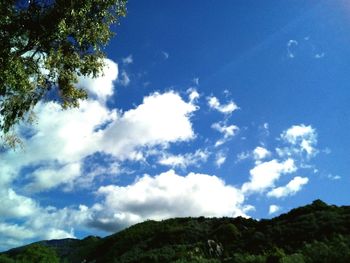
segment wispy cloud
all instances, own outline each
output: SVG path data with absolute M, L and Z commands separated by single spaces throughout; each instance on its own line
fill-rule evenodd
M 201 80 L 197 77 L 196 77 L 192 79 L 192 81 L 197 87 L 199 84 L 199 80 Z
M 122 63 L 125 65 L 132 64 L 133 62 L 133 57 L 131 53 L 130 55 L 126 56 L 128 57 L 122 58 Z
M 223 165 L 225 163 L 227 156 L 225 152 L 221 151 L 220 151 L 216 154 L 215 159 L 215 163 L 217 167 L 221 167 L 221 165 Z
M 294 58 L 295 56 L 295 49 L 298 45 L 298 41 L 292 39 L 287 42 L 287 56 L 290 58 Z
M 189 166 L 199 166 L 201 163 L 206 162 L 210 154 L 207 150 L 198 150 L 193 153 L 180 154 L 176 155 L 168 154 L 163 154 L 159 160 L 158 163 L 167 166 L 175 167 L 186 168 Z
M 320 59 L 324 57 L 325 55 L 325 54 L 323 51 L 322 53 L 318 53 L 314 55 L 315 60 L 316 59 Z
M 218 123 L 213 123 L 211 126 L 211 128 L 223 134 L 223 138 L 219 139 L 215 144 L 215 147 L 217 147 L 223 144 L 229 140 L 231 138 L 237 134 L 239 130 L 238 126 L 234 125 L 227 125 L 223 122 L 216 122 Z
M 299 41 L 292 39 L 287 42 L 287 57 L 291 59 L 295 59 L 298 54 L 301 57 L 317 59 L 321 59 L 325 57 L 326 53 L 322 51 L 321 50 L 318 44 L 315 44 L 315 41 L 312 40 L 310 36 L 306 36 L 308 37 L 305 37 Z
M 124 69 L 121 73 L 119 79 L 118 77 L 118 82 L 123 86 L 128 86 L 130 84 L 130 80 L 131 81 L 129 76 L 125 70 Z
M 164 59 L 167 60 L 169 57 L 170 56 L 168 52 L 164 51 L 161 51 L 161 55 L 162 54 Z

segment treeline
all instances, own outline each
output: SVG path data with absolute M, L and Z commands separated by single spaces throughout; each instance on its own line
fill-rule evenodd
M 241 217 L 235 218 L 178 218 L 166 220 L 160 222 L 148 221 L 133 226 L 123 231 L 102 239 L 91 237 L 81 240 L 42 242 L 34 245 L 42 247 L 41 252 L 46 255 L 50 255 L 59 261 L 44 261 L 39 258 L 34 261 L 20 261 L 33 245 L 6 252 L 7 261 L 0 262 L 129 262 L 172 262 L 176 263 L 189 262 L 197 262 L 212 263 L 216 262 L 249 263 L 316 263 L 350 262 L 350 206 L 330 206 L 319 200 L 315 200 L 312 204 L 292 210 L 288 213 L 269 220 L 262 220 L 246 219 Z

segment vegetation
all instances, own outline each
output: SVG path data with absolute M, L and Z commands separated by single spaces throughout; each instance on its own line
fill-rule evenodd
M 7 134 L 14 125 L 22 120 L 31 121 L 31 116 L 30 112 L 37 103 L 44 98 L 57 98 L 64 108 L 78 106 L 78 100 L 86 98 L 87 94 L 85 90 L 76 88 L 75 84 L 79 76 L 97 76 L 101 71 L 104 57 L 103 48 L 108 42 L 113 34 L 110 28 L 111 24 L 117 22 L 120 17 L 126 15 L 126 0 L 86 0 L 82 1 L 74 0 L 67 1 L 63 0 L 7 0 L 0 2 L 0 132 Z M 48 96 L 50 90 L 55 91 Z
M 20 250 L 16 255 L 12 257 L 8 257 L 7 255 L 0 255 L 0 263 L 25 263 L 29 262 L 44 263 L 59 263 L 60 261 L 59 257 L 57 255 L 55 250 L 49 247 L 38 244 L 33 244 L 31 245 L 26 247 Z
M 240 263 L 330 263 L 350 262 L 350 206 L 330 206 L 319 200 L 315 200 L 312 204 L 292 210 L 288 213 L 269 220 L 262 220 L 246 219 L 241 217 L 235 218 L 178 218 L 166 220 L 160 222 L 148 221 L 133 226 L 125 230 L 102 239 L 95 237 L 89 237 L 82 240 L 69 239 L 65 240 L 39 242 L 40 245 L 53 249 L 59 255 L 61 262 L 110 262 L 136 262 L 211 263 L 223 262 Z M 24 252 L 22 247 L 4 253 L 9 257 L 0 262 L 14 262 L 5 260 L 20 259 L 19 255 Z

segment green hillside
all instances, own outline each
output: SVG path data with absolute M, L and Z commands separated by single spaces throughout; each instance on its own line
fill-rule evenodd
M 44 241 L 8 251 L 0 256 L 0 262 L 94 262 L 98 263 L 113 262 L 212 262 L 235 262 L 239 263 L 252 262 L 265 262 L 269 263 L 280 262 L 286 263 L 333 262 L 350 262 L 350 206 L 330 206 L 319 200 L 315 200 L 312 204 L 291 210 L 289 213 L 281 215 L 270 220 L 262 220 L 246 219 L 241 217 L 235 218 L 176 218 L 158 222 L 154 221 L 147 221 L 136 225 L 110 236 L 104 238 L 88 237 L 82 240 L 71 239 L 48 241 Z

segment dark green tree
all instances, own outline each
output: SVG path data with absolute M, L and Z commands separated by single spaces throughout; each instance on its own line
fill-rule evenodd
M 14 260 L 3 254 L 4 255 L 0 255 L 0 263 L 15 263 L 15 260 Z
M 33 244 L 24 249 L 16 258 L 16 262 L 34 263 L 59 263 L 59 259 L 55 251 L 51 248 L 47 247 L 37 244 Z
M 60 102 L 63 108 L 77 107 L 80 99 L 84 99 L 88 96 L 85 90 L 76 88 L 75 84 L 80 75 L 97 77 L 101 72 L 104 57 L 103 48 L 108 42 L 113 34 L 111 30 L 111 25 L 119 21 L 119 18 L 126 15 L 126 0 L 7 0 L 0 2 L 0 132 L 6 135 L 17 122 L 30 120 L 30 113 L 34 106 L 47 95 L 48 91 L 52 89 L 55 98 Z

